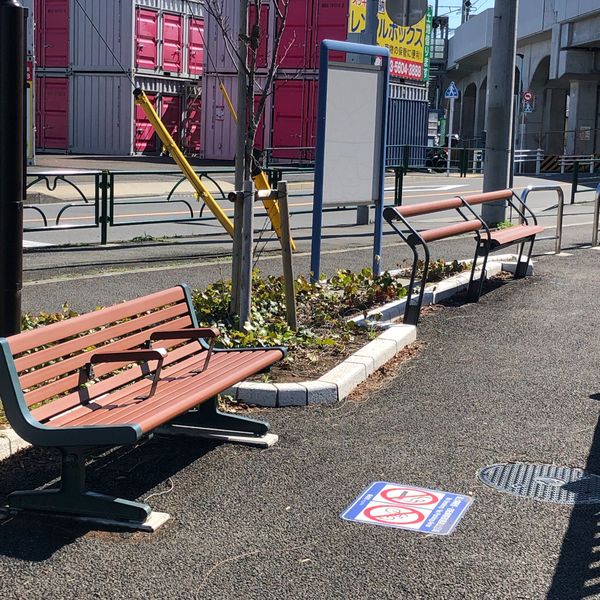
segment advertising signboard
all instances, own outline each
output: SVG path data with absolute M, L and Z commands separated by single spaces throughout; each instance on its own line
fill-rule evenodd
M 420 81 L 429 81 L 430 52 L 432 21 L 432 10 L 429 6 L 420 20 L 412 25 L 403 26 L 396 23 L 388 11 L 387 3 L 392 0 L 379 0 L 378 17 L 377 45 L 388 48 L 391 54 L 390 71 L 390 76 Z M 354 34 L 363 32 L 366 28 L 366 0 L 350 0 L 348 32 Z

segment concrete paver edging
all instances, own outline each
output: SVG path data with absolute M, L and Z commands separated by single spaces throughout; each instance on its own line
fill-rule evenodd
M 392 323 L 404 313 L 405 299 L 389 303 L 352 319 L 359 325 L 379 327 L 383 330 L 378 337 L 350 356 L 317 380 L 294 383 L 271 383 L 243 382 L 227 390 L 222 394 L 231 396 L 237 401 L 252 405 L 271 408 L 280 407 L 303 406 L 318 404 L 332 404 L 345 398 L 359 385 L 406 347 L 417 339 L 417 326 Z M 423 307 L 445 300 L 466 289 L 469 279 L 469 272 L 463 272 L 438 283 L 427 286 L 424 296 Z M 0 461 L 30 445 L 10 429 L 0 430 Z M 517 255 L 499 255 L 487 263 L 486 278 L 493 277 L 502 271 L 515 272 Z M 533 274 L 532 264 L 528 268 L 528 275 Z

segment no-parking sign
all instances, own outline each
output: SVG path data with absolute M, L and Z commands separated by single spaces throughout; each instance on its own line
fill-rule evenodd
M 434 535 L 450 535 L 472 503 L 472 498 L 469 496 L 386 482 L 374 482 L 340 515 L 343 520 L 411 530 Z

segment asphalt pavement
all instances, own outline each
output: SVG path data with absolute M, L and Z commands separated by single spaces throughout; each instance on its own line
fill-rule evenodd
M 124 449 L 98 459 L 90 470 L 90 484 L 95 489 L 148 500 L 155 509 L 169 512 L 173 519 L 155 535 L 100 532 L 58 521 L 17 519 L 0 524 L 0 587 L 5 598 L 140 598 L 281 599 L 308 598 L 515 599 L 520 598 L 565 600 L 600 597 L 600 581 L 597 569 L 600 533 L 597 505 L 572 507 L 521 499 L 486 488 L 475 476 L 479 468 L 499 462 L 526 461 L 585 467 L 599 473 L 598 395 L 600 387 L 597 291 L 600 284 L 599 252 L 591 249 L 576 249 L 570 257 L 540 256 L 534 278 L 501 284 L 484 295 L 479 304 L 453 303 L 425 317 L 418 331 L 423 346 L 417 356 L 399 366 L 380 389 L 367 388 L 347 402 L 333 406 L 260 411 L 282 438 L 271 450 L 158 439 L 132 451 Z M 472 495 L 474 503 L 452 536 L 441 537 L 340 521 L 339 515 L 367 484 L 377 479 Z M 45 452 L 29 450 L 0 464 L 0 493 L 47 483 L 56 473 Z
M 124 448 L 95 458 L 88 472 L 91 489 L 146 500 L 157 510 L 169 512 L 173 518 L 155 535 L 100 531 L 60 520 L 18 518 L 0 523 L 0 591 L 5 598 L 32 599 L 130 598 L 265 599 L 525 599 L 570 600 L 600 597 L 598 505 L 566 506 L 518 498 L 489 489 L 477 479 L 477 471 L 486 465 L 515 461 L 582 467 L 600 475 L 600 436 L 598 401 L 600 397 L 598 289 L 600 285 L 600 251 L 586 247 L 591 236 L 589 207 L 581 203 L 565 229 L 565 255 L 551 256 L 552 240 L 538 243 L 534 278 L 493 284 L 477 304 L 452 302 L 426 315 L 419 327 L 420 350 L 376 385 L 371 381 L 345 402 L 332 406 L 257 411 L 280 437 L 279 445 L 267 450 L 157 437 L 135 449 Z M 24 304 L 27 311 L 55 310 L 66 300 L 78 311 L 112 303 L 185 281 L 198 288 L 229 272 L 228 259 L 186 243 L 180 246 L 56 249 L 28 254 Z M 443 537 L 345 522 L 338 516 L 369 483 L 381 480 L 471 495 L 475 501 L 453 534 Z M 57 476 L 56 455 L 43 450 L 28 450 L 0 463 L 0 502 L 12 490 L 46 485 Z M 323 271 L 364 266 L 371 258 L 368 235 L 350 244 L 343 239 L 325 248 Z M 460 239 L 436 244 L 434 257 L 470 258 L 473 240 Z M 387 235 L 384 257 L 390 267 L 410 257 L 405 248 Z M 263 272 L 280 272 L 278 255 L 266 251 L 258 262 Z M 296 258 L 297 272 L 308 272 L 306 244 Z

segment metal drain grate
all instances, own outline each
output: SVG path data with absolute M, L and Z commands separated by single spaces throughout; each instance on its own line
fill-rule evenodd
M 499 491 L 522 497 L 548 502 L 563 504 L 585 504 L 600 503 L 600 476 L 589 473 L 581 469 L 544 464 L 510 463 L 512 464 L 497 464 L 485 467 L 479 471 L 478 476 L 483 483 Z

